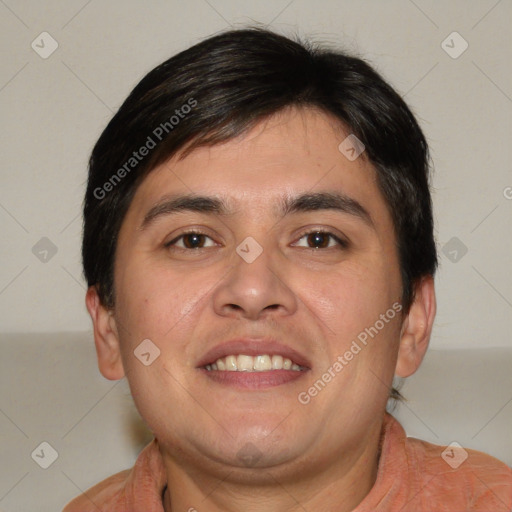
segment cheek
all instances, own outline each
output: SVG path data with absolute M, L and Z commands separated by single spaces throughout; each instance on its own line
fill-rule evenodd
M 385 313 L 399 297 L 398 291 L 399 287 L 391 281 L 392 277 L 379 270 L 379 265 L 365 266 L 348 264 L 339 270 L 330 272 L 320 277 L 318 274 L 303 274 L 297 278 L 298 285 L 297 289 L 301 290 L 300 294 L 305 302 L 312 308 L 325 325 L 337 334 L 352 335 L 379 320 L 379 315 Z
M 130 328 L 130 336 L 162 340 L 169 336 L 172 331 L 178 332 L 183 319 L 188 317 L 200 304 L 205 292 L 208 288 L 203 275 L 199 273 L 191 273 L 187 274 L 175 270 L 171 270 L 158 262 L 135 258 L 125 262 L 123 275 L 119 275 L 115 289 L 119 291 L 118 312 Z
M 372 265 L 347 265 L 338 271 L 330 274 L 328 279 L 314 282 L 303 277 L 302 287 L 304 302 L 312 309 L 323 327 L 327 351 L 325 365 L 333 365 L 341 355 L 343 369 L 334 387 L 340 393 L 345 389 L 351 388 L 354 397 L 359 397 L 361 393 L 378 397 L 379 403 L 386 400 L 387 390 L 385 385 L 393 376 L 399 337 L 400 321 L 399 286 L 393 282 L 394 277 L 382 271 L 383 265 L 376 263 Z
M 164 428 L 175 425 L 186 412 L 190 403 L 178 382 L 183 380 L 180 376 L 176 376 L 164 366 L 164 356 L 160 356 L 151 366 L 144 366 L 138 360 L 134 362 L 127 379 L 128 381 L 133 401 L 139 413 L 152 432 L 161 432 Z

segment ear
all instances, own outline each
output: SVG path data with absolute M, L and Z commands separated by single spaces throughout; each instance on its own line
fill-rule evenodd
M 400 344 L 395 374 L 400 377 L 408 377 L 417 371 L 426 353 L 430 339 L 433 324 L 436 312 L 436 299 L 435 294 L 434 281 L 432 276 L 424 276 L 417 284 L 415 288 L 415 298 L 406 317 L 403 321 L 401 331 Z
M 99 370 L 104 377 L 110 380 L 118 380 L 124 377 L 124 369 L 122 363 L 118 332 L 113 311 L 102 306 L 96 287 L 92 286 L 87 290 L 86 297 L 86 306 L 93 322 L 95 344 Z

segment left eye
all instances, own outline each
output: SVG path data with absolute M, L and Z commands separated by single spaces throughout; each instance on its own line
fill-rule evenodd
M 305 239 L 306 243 L 305 247 L 319 249 L 329 248 L 337 245 L 343 247 L 343 248 L 347 246 L 347 243 L 335 235 L 331 233 L 323 231 L 315 231 L 304 234 L 299 240 Z M 300 246 L 304 247 L 304 245 L 294 244 Z M 311 247 L 310 243 L 315 247 Z

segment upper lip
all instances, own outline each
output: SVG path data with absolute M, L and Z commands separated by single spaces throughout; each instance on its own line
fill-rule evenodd
M 209 350 L 197 363 L 197 367 L 203 367 L 229 355 L 237 355 L 241 354 L 253 356 L 264 355 L 280 355 L 305 368 L 311 368 L 311 364 L 307 358 L 299 352 L 271 338 L 258 339 L 250 338 L 238 338 L 221 343 Z

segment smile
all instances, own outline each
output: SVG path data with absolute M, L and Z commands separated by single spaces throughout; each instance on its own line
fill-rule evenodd
M 288 370 L 300 372 L 307 369 L 295 363 L 290 359 L 277 354 L 271 355 L 265 354 L 253 356 L 242 354 L 232 354 L 218 359 L 213 363 L 205 365 L 204 368 L 209 371 L 240 372 L 265 372 L 275 370 Z

